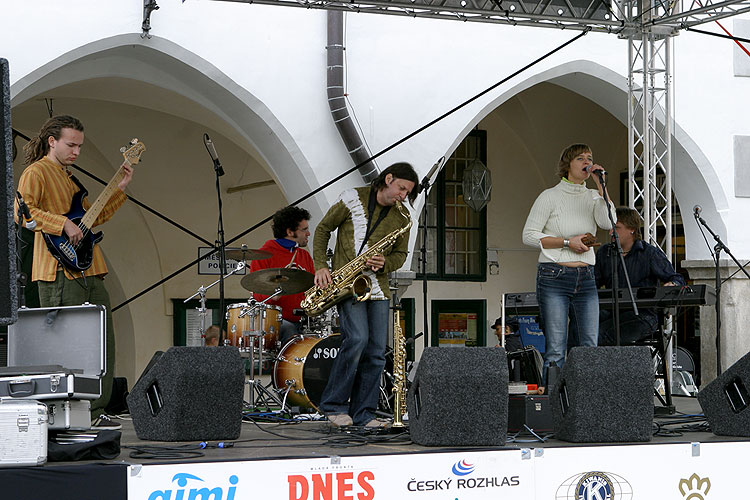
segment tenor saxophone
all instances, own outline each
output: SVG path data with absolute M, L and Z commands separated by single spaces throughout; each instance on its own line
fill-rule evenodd
M 388 234 L 374 245 L 341 268 L 331 273 L 331 284 L 325 288 L 315 286 L 305 291 L 305 298 L 301 301 L 300 306 L 307 316 L 317 316 L 334 305 L 350 297 L 357 301 L 363 301 L 369 299 L 372 282 L 370 277 L 362 273 L 366 270 L 366 261 L 377 254 L 382 254 L 394 244 L 398 238 L 409 231 L 412 224 L 410 215 L 399 201 L 395 202 L 400 214 L 409 221 L 406 225 Z
M 406 359 L 406 343 L 400 320 L 400 305 L 395 303 L 394 308 L 393 343 L 393 386 L 392 390 L 394 397 L 393 409 L 394 413 L 394 418 L 392 426 L 396 428 L 404 427 L 403 417 L 406 412 L 406 375 L 405 371 Z

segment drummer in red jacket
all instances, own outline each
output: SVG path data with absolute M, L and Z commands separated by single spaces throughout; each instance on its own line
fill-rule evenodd
M 272 221 L 272 230 L 275 239 L 267 240 L 260 250 L 272 253 L 270 258 L 251 261 L 250 268 L 251 272 L 269 268 L 290 268 L 303 270 L 314 274 L 314 263 L 306 248 L 310 234 L 309 225 L 310 213 L 305 209 L 294 206 L 288 206 L 281 209 L 274 214 Z M 281 339 L 281 346 L 285 345 L 292 337 L 300 333 L 301 323 L 301 317 L 294 314 L 294 310 L 300 308 L 300 303 L 304 297 L 304 292 L 298 294 L 278 296 L 272 299 L 267 303 L 281 307 L 282 323 L 280 329 Z M 259 301 L 265 300 L 268 296 L 254 293 L 253 298 Z

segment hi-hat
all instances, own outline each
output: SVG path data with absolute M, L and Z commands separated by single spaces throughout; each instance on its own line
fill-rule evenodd
M 281 295 L 290 295 L 303 292 L 310 288 L 314 285 L 314 276 L 312 273 L 302 270 L 290 268 L 270 268 L 258 270 L 243 277 L 240 284 L 246 289 L 253 292 L 267 295 L 271 295 L 278 289 L 282 290 Z
M 239 249 L 229 249 L 224 252 L 227 259 L 238 261 L 261 260 L 269 258 L 273 255 L 269 252 L 256 249 L 250 249 L 243 245 L 243 247 Z

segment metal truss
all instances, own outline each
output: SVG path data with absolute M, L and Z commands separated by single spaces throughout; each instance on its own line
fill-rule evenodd
M 672 174 L 671 149 L 673 105 L 672 84 L 672 36 L 658 36 L 651 32 L 629 37 L 629 71 L 628 140 L 630 154 L 628 168 L 629 177 L 628 190 L 629 205 L 639 209 L 644 220 L 644 239 L 662 249 L 671 261 L 672 247 Z
M 682 29 L 733 16 L 750 11 L 750 0 L 731 0 L 716 2 L 709 0 L 682 0 L 659 4 L 661 12 L 654 16 L 649 20 L 643 23 L 643 27 L 647 28 L 652 25 L 659 26 L 669 26 L 675 29 Z
M 672 0 L 654 1 L 652 6 L 647 8 L 635 7 L 638 12 L 626 11 L 632 7 L 630 0 L 370 0 L 215 0 L 241 3 L 286 6 L 316 9 L 340 10 L 350 12 L 444 19 L 462 21 L 576 30 L 588 30 L 600 32 L 634 34 L 654 26 L 661 26 L 674 31 L 750 11 L 750 0 L 729 0 L 718 2 L 710 0 Z
M 575 30 L 587 30 L 600 32 L 619 33 L 624 27 L 624 13 L 619 10 L 619 3 L 603 2 L 599 0 L 396 0 L 364 0 L 360 1 L 330 0 L 220 0 L 244 3 L 290 6 L 317 9 L 342 10 L 347 12 L 372 13 L 391 15 L 501 24 L 516 26 L 528 26 Z
M 629 63 L 628 88 L 628 144 L 629 148 L 628 177 L 628 204 L 639 209 L 644 221 L 644 239 L 650 243 L 660 247 L 671 261 L 672 257 L 672 161 L 671 148 L 673 128 L 672 63 L 672 35 L 668 29 L 651 24 L 653 20 L 672 13 L 661 4 L 653 0 L 635 0 L 625 11 L 634 17 L 630 21 L 639 21 L 648 27 L 628 37 L 628 57 Z

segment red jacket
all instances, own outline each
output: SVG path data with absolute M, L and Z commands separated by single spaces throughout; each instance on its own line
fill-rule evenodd
M 272 256 L 268 259 L 256 260 L 251 261 L 250 268 L 250 272 L 270 268 L 285 268 L 290 262 L 294 253 L 283 247 L 273 239 L 267 241 L 259 250 L 271 252 Z M 296 322 L 300 321 L 300 317 L 293 314 L 293 310 L 299 308 L 301 302 L 304 297 L 304 292 L 294 295 L 278 296 L 268 302 L 268 304 L 276 305 L 282 307 L 282 317 L 289 321 Z M 297 248 L 297 253 L 294 264 L 290 267 L 303 270 L 315 274 L 313 261 L 309 253 L 304 248 Z M 252 295 L 256 300 L 263 301 L 269 296 L 255 293 Z

